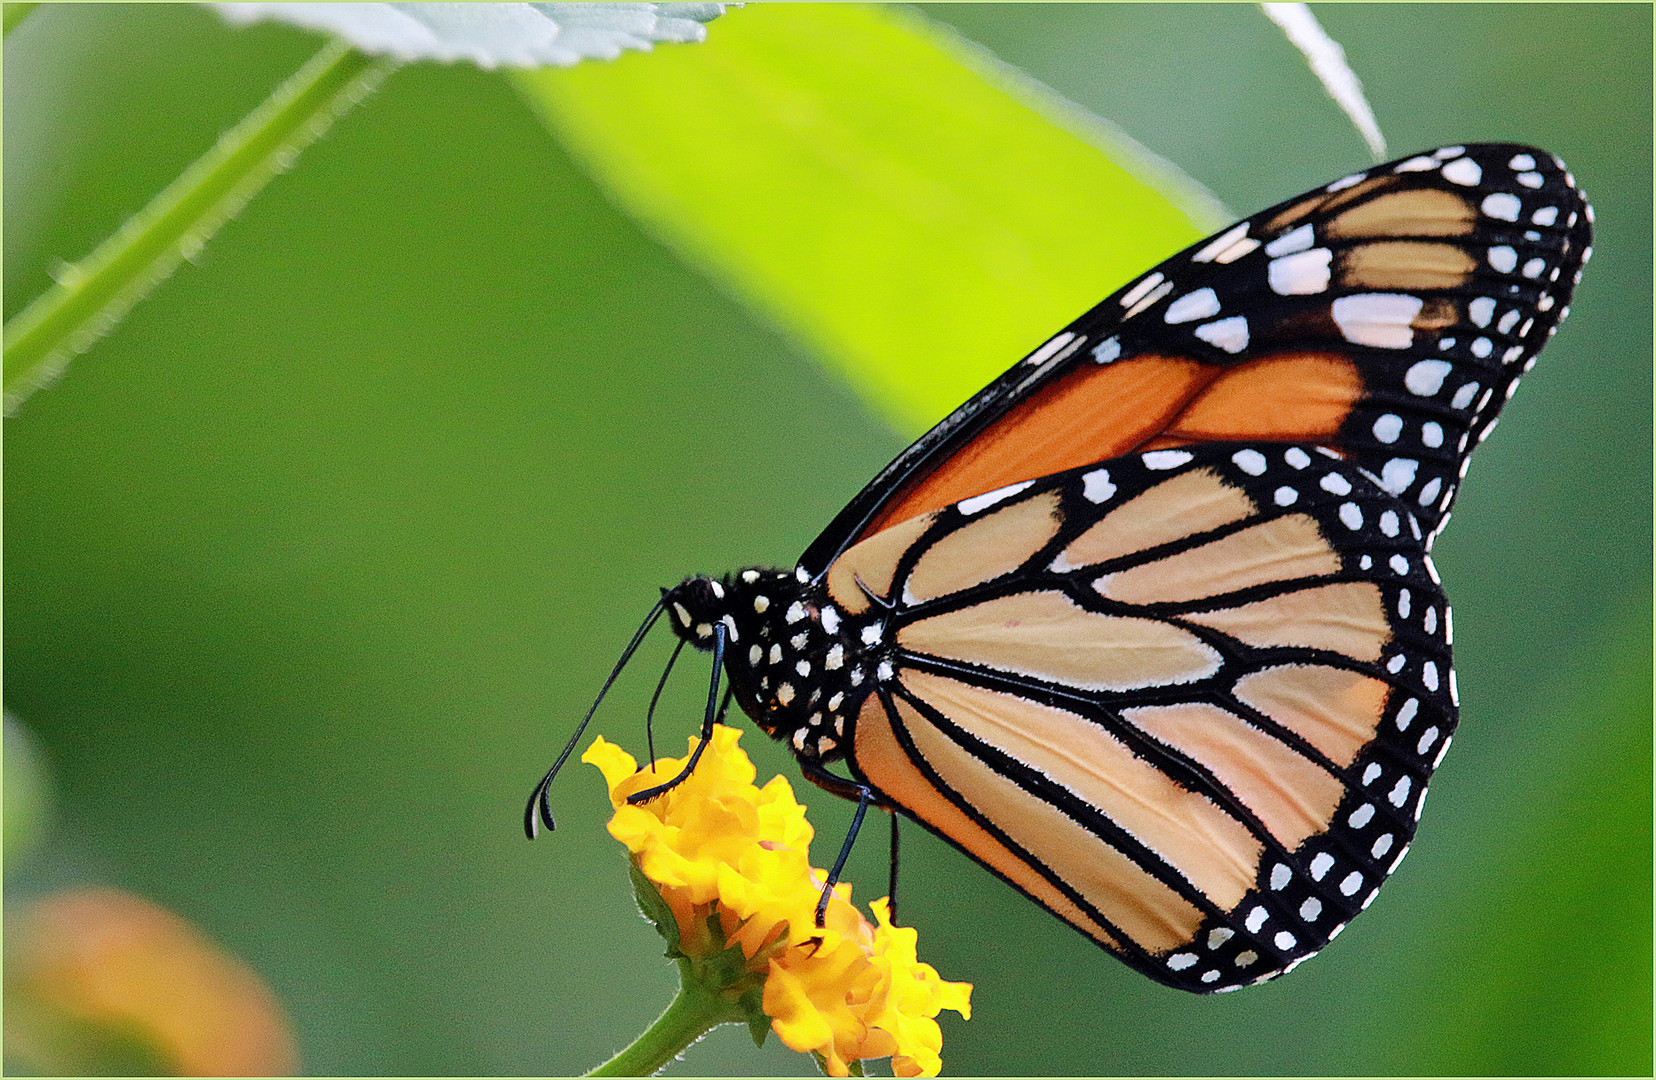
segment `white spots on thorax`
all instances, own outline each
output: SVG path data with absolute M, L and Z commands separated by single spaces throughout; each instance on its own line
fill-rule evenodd
M 1421 298 L 1403 294 L 1374 293 L 1345 296 L 1336 299 L 1331 306 L 1331 315 L 1342 335 L 1351 343 L 1379 348 L 1402 349 L 1410 347 L 1413 342 L 1412 320 L 1419 314 L 1424 304 Z
M 883 682 L 888 681 L 894 676 L 894 669 L 892 663 L 888 660 L 882 660 L 879 664 L 876 670 L 877 678 Z
M 806 617 L 805 607 L 801 601 L 794 601 L 786 611 L 784 617 L 786 622 L 791 625 L 800 621 Z
M 1374 423 L 1372 429 L 1374 435 L 1380 442 L 1388 444 L 1395 443 L 1401 434 L 1403 425 L 1401 418 L 1397 415 L 1388 413 L 1377 418 Z
M 722 616 L 720 620 L 726 628 L 728 637 L 731 642 L 735 642 L 739 640 L 739 634 L 733 616 L 728 613 Z
M 1453 408 L 1463 410 L 1467 408 L 1481 388 L 1481 384 L 1475 380 L 1460 387 L 1452 397 L 1450 403 Z
M 1339 496 L 1349 495 L 1352 490 L 1352 485 L 1345 477 L 1337 473 L 1330 473 L 1323 476 L 1319 481 L 1319 487 L 1332 494 Z
M 1400 530 L 1397 514 L 1391 510 L 1382 511 L 1379 520 L 1379 526 L 1383 534 L 1389 537 L 1396 537 Z
M 1273 502 L 1279 507 L 1286 507 L 1294 504 L 1298 499 L 1298 493 L 1293 487 L 1283 486 L 1276 489 L 1273 495 Z
M 796 567 L 795 575 L 796 580 L 803 584 L 809 582 L 810 576 L 804 567 Z
M 1442 172 L 1444 178 L 1458 185 L 1471 187 L 1477 185 L 1482 180 L 1482 168 L 1470 158 L 1462 157 L 1443 165 Z
M 1050 358 L 1059 350 L 1077 338 L 1074 333 L 1066 331 L 1058 334 L 1031 353 L 1022 363 L 1031 366 L 1038 365 Z
M 764 595 L 755 595 L 753 602 L 753 606 L 756 613 L 762 614 L 767 611 L 770 605 L 770 599 Z
M 1504 274 L 1513 272 L 1517 265 L 1517 254 L 1514 248 L 1509 245 L 1495 245 L 1488 250 L 1487 259 L 1490 266 L 1499 272 Z
M 1521 201 L 1514 195 L 1503 191 L 1486 196 L 1480 207 L 1484 214 L 1495 219 L 1510 222 L 1516 222 L 1521 210 Z
M 1256 249 L 1259 245 L 1258 241 L 1247 237 L 1248 223 L 1243 222 L 1222 233 L 1205 245 L 1191 257 L 1191 262 L 1202 263 L 1214 261 L 1224 264 L 1228 264 Z
M 1527 171 L 1517 174 L 1516 179 L 1520 185 L 1533 189 L 1538 189 L 1544 185 L 1544 178 L 1539 172 Z
M 712 624 L 702 623 L 695 626 L 695 632 L 699 638 L 708 638 L 712 636 L 713 632 Z
M 1179 468 L 1193 460 L 1194 455 L 1187 451 L 1174 449 L 1151 451 L 1143 454 L 1141 459 L 1146 468 L 1158 471 L 1164 471 Z
M 830 634 L 836 634 L 841 623 L 840 614 L 833 605 L 824 605 L 819 613 L 819 618 L 825 630 Z
M 864 626 L 860 633 L 860 638 L 865 645 L 872 646 L 880 642 L 883 636 L 884 623 L 876 622 Z
M 1118 488 L 1111 480 L 1107 469 L 1099 468 L 1082 475 L 1084 497 L 1096 505 L 1113 498 Z
M 1310 457 L 1304 450 L 1298 447 L 1290 447 L 1284 454 L 1284 459 L 1287 464 L 1297 470 L 1302 470 L 1310 464 Z
M 1090 351 L 1095 362 L 1101 365 L 1110 363 L 1118 359 L 1122 354 L 1122 348 L 1119 339 L 1112 335 L 1101 342 Z
M 1329 286 L 1332 274 L 1331 266 L 1332 250 L 1325 248 L 1316 248 L 1276 258 L 1267 267 L 1267 280 L 1272 290 L 1279 295 L 1312 295 L 1324 292 Z
M 1244 316 L 1233 316 L 1197 327 L 1193 332 L 1194 336 L 1234 355 L 1247 348 L 1250 338 L 1248 321 Z
M 1404 385 L 1411 393 L 1421 397 L 1430 397 L 1436 395 L 1441 388 L 1444 380 L 1453 368 L 1449 361 L 1437 360 L 1420 360 L 1411 365 L 1404 375 Z
M 1030 487 L 1033 481 L 1023 481 L 963 500 L 956 505 L 961 513 L 969 516 L 977 513 L 986 508 L 1011 497 Z
M 680 625 L 686 628 L 690 626 L 692 621 L 689 613 L 682 603 L 674 601 L 672 605 L 675 618 Z
M 1349 826 L 1354 829 L 1363 829 L 1373 817 L 1375 810 L 1374 804 L 1365 802 L 1350 814 L 1348 820 Z
M 837 643 L 826 652 L 824 659 L 824 666 L 826 670 L 837 670 L 843 666 L 844 658 L 844 646 Z M 831 704 L 831 708 L 836 707 Z
M 1180 324 L 1210 317 L 1219 313 L 1220 303 L 1216 293 L 1211 287 L 1203 287 L 1182 295 L 1169 304 L 1164 314 L 1164 321 L 1170 325 Z
M 1320 852 L 1310 862 L 1310 876 L 1317 881 L 1321 881 L 1335 864 L 1332 856 L 1325 852 Z
M 1264 455 L 1255 449 L 1244 449 L 1232 454 L 1232 462 L 1245 473 L 1254 476 L 1261 476 L 1267 468 L 1267 461 Z
M 1315 245 L 1314 227 L 1309 223 L 1305 223 L 1278 237 L 1264 246 L 1266 254 L 1275 258 L 1307 250 Z
M 1419 464 L 1415 459 L 1405 458 L 1394 458 L 1387 461 L 1382 468 L 1381 477 L 1381 487 L 1395 495 L 1400 495 L 1414 482 Z
M 1406 731 L 1418 713 L 1419 701 L 1412 697 L 1405 701 L 1398 711 L 1394 722 L 1399 732 Z
M 1549 205 L 1540 208 L 1533 212 L 1530 219 L 1532 223 L 1546 227 L 1556 224 L 1558 217 L 1558 207 Z
M 759 572 L 754 569 L 743 570 L 740 576 L 742 581 L 749 584 L 757 582 L 760 576 Z

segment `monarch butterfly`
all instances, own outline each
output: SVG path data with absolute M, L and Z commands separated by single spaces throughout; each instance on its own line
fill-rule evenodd
M 679 639 L 715 654 L 704 744 L 723 667 L 735 700 L 764 731 L 791 746 L 807 778 L 838 794 L 916 819 L 1131 966 L 1166 985 L 1197 992 L 1228 991 L 1286 973 L 1337 935 L 1402 860 L 1458 718 L 1449 606 L 1428 552 L 1445 524 L 1474 447 L 1563 317 L 1590 251 L 1591 210 L 1557 157 L 1519 145 L 1449 146 L 1355 173 L 1263 211 L 1174 256 L 1110 296 L 1050 338 L 905 450 L 845 507 L 791 570 L 751 568 L 720 578 L 695 576 L 666 591 L 616 667 L 617 673 L 662 612 Z M 546 793 L 556 765 L 530 799 L 525 827 L 552 821 Z

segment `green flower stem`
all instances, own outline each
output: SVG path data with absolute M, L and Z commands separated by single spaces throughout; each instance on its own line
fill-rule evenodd
M 332 40 L 144 208 L 79 264 L 61 271 L 55 284 L 9 322 L 4 329 L 4 409 L 12 415 L 33 391 L 53 380 L 72 356 L 89 348 L 182 259 L 192 257 L 208 239 L 277 173 L 291 166 L 298 153 L 327 130 L 335 120 L 373 91 L 398 64 L 392 60 L 367 56 L 339 40 Z
M 678 994 L 663 1014 L 630 1045 L 586 1075 L 593 1076 L 649 1076 L 655 1074 L 714 1027 L 726 1022 L 746 1022 L 746 1014 L 738 1005 L 716 991 L 692 972 L 692 966 L 688 960 L 680 960 L 682 984 Z

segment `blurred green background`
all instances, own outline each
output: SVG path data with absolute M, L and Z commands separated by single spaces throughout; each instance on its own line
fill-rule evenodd
M 676 982 L 653 931 L 635 914 L 597 773 L 575 766 L 554 791 L 560 830 L 531 846 L 520 833 L 522 803 L 656 593 L 686 573 L 792 561 L 843 501 L 907 441 L 835 375 L 621 215 L 498 74 L 425 64 L 400 71 L 5 429 L 5 704 L 35 736 L 56 800 L 40 844 L 5 877 L 8 905 L 68 884 L 119 884 L 180 912 L 259 970 L 292 1015 L 307 1069 L 324 1074 L 566 1073 L 587 1069 L 654 1019 Z M 1436 558 L 1455 605 L 1463 720 L 1412 853 L 1371 911 L 1293 977 L 1235 995 L 1198 999 L 1151 985 L 915 827 L 905 831 L 902 915 L 941 974 L 975 983 L 973 1020 L 944 1019 L 947 1073 L 1646 1073 L 1651 1070 L 1651 8 L 1637 5 L 1328 6 L 1317 11 L 1358 72 L 1396 153 L 1462 140 L 1530 141 L 1564 156 L 1598 209 L 1596 254 L 1569 320 L 1481 453 Z M 5 41 L 5 310 L 8 317 L 135 210 L 317 48 L 316 36 L 274 26 L 235 31 L 195 6 L 69 6 L 40 9 Z M 920 9 L 1125 130 L 1245 213 L 1367 164 L 1361 144 L 1275 29 L 1251 6 L 966 6 Z M 725 1027 L 691 1050 L 679 1073 L 812 1073 L 809 1059 Z M 603 732 L 634 750 L 663 643 L 643 654 L 600 716 Z M 698 675 L 670 690 L 657 739 L 675 749 L 695 725 Z M 851 810 L 799 782 L 829 860 Z M 849 872 L 863 901 L 883 892 L 884 843 L 862 844 Z M 793 769 L 786 753 L 749 732 L 762 775 Z

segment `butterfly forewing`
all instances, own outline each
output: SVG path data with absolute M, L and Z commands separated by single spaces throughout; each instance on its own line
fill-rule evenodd
M 858 777 L 1140 970 L 1191 990 L 1226 990 L 1277 974 L 1319 949 L 1370 897 L 1407 848 L 1426 781 L 1454 726 L 1446 603 L 1425 552 L 1420 515 L 1356 466 L 1313 446 L 1223 443 L 1130 455 L 940 509 L 911 524 L 897 553 L 876 537 L 850 549 L 835 565 L 838 581 L 883 582 L 874 602 L 891 605 L 887 634 L 894 645 L 857 720 L 849 761 Z
M 1003 486 L 1140 450 L 1225 440 L 1315 443 L 1336 449 L 1413 506 L 1428 534 L 1435 533 L 1453 500 L 1468 454 L 1563 315 L 1590 244 L 1589 210 L 1563 165 L 1545 152 L 1517 145 L 1470 145 L 1418 155 L 1349 176 L 1250 217 L 1128 284 L 1054 336 L 914 444 L 852 501 L 800 561 L 815 576 L 849 545 L 889 525 Z

